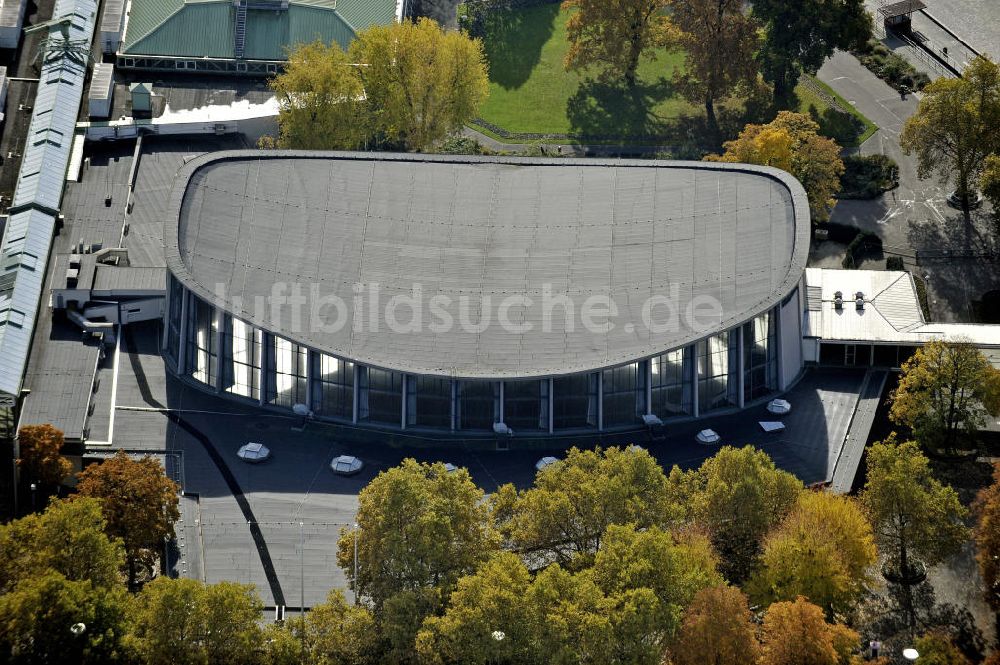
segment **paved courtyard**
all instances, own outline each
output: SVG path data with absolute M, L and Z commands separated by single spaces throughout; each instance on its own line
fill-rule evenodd
M 346 588 L 346 578 L 336 564 L 336 542 L 342 529 L 353 525 L 358 492 L 379 472 L 410 456 L 425 461 L 449 461 L 468 468 L 475 482 L 488 492 L 508 481 L 525 488 L 534 478 L 534 462 L 545 453 L 559 455 L 571 444 L 585 446 L 636 443 L 647 447 L 663 466 L 695 467 L 717 449 L 696 444 L 694 434 L 709 425 L 721 433 L 724 443 L 757 445 L 769 453 L 781 467 L 790 470 L 807 483 L 830 480 L 851 420 L 864 374 L 854 370 L 810 372 L 787 394 L 795 409 L 785 419 L 787 432 L 776 435 L 763 435 L 757 422 L 767 418 L 763 405 L 710 420 L 670 425 L 666 440 L 653 443 L 645 431 L 610 436 L 582 435 L 561 440 L 544 449 L 494 451 L 491 442 L 478 446 L 466 444 L 397 448 L 378 441 L 378 435 L 365 434 L 363 444 L 353 428 L 310 424 L 304 432 L 293 431 L 296 420 L 219 399 L 166 376 L 163 360 L 156 354 L 156 327 L 146 324 L 127 330 L 119 357 L 110 408 L 111 447 L 165 455 L 168 472 L 181 480 L 186 494 L 182 521 L 178 529 L 179 552 L 177 570 L 187 576 L 254 582 L 269 607 L 277 600 L 290 607 L 309 606 L 322 600 L 331 587 Z M 346 479 L 332 474 L 327 467 L 333 456 L 347 452 L 363 458 L 366 467 L 359 475 Z M 235 450 L 247 441 L 261 441 L 273 450 L 273 459 L 259 466 L 239 462 Z

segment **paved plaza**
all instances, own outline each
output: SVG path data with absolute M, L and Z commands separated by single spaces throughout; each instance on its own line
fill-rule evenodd
M 166 375 L 163 361 L 157 353 L 157 327 L 147 324 L 127 329 L 117 362 L 110 416 L 112 446 L 163 455 L 170 473 L 181 480 L 186 496 L 178 537 L 177 573 L 210 581 L 231 580 L 255 583 L 269 607 L 277 600 L 290 607 L 298 607 L 303 596 L 306 608 L 322 600 L 331 587 L 346 588 L 346 578 L 336 564 L 336 542 L 342 529 L 353 525 L 359 491 L 379 472 L 410 456 L 423 461 L 447 461 L 468 468 L 475 482 L 488 493 L 504 482 L 526 487 L 534 478 L 534 462 L 544 454 L 561 455 L 566 447 L 636 443 L 645 446 L 663 466 L 695 467 L 718 449 L 697 444 L 694 435 L 703 427 L 714 427 L 728 444 L 758 446 L 807 483 L 831 480 L 856 405 L 865 373 L 860 370 L 828 370 L 808 373 L 787 395 L 794 405 L 783 434 L 764 435 L 757 422 L 769 418 L 763 405 L 712 419 L 669 425 L 666 440 L 652 442 L 646 430 L 605 436 L 580 435 L 528 450 L 495 451 L 493 441 L 401 448 L 380 443 L 377 433 L 367 432 L 363 443 L 352 427 L 309 424 L 304 432 L 294 431 L 297 420 L 258 409 L 247 409 L 192 388 Z M 355 454 L 365 461 L 364 471 L 347 479 L 329 472 L 329 460 L 342 453 Z M 237 447 L 248 441 L 260 441 L 272 449 L 272 459 L 260 465 L 243 464 L 236 456 Z

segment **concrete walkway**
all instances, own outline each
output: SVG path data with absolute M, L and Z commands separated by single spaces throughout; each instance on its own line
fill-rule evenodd
M 860 154 L 885 154 L 896 161 L 900 169 L 900 187 L 871 201 L 839 201 L 830 221 L 854 225 L 877 233 L 883 240 L 886 255 L 901 255 L 909 267 L 927 279 L 932 320 L 961 322 L 970 320 L 970 300 L 1000 285 L 1000 274 L 988 259 L 978 258 L 929 260 L 922 258 L 918 267 L 915 260 L 916 253 L 945 250 L 982 254 L 992 251 L 996 241 L 992 235 L 987 209 L 974 212 L 972 226 L 966 225 L 961 212 L 947 205 L 945 198 L 951 187 L 936 176 L 924 180 L 918 179 L 916 160 L 903 154 L 898 141 L 906 119 L 916 112 L 918 101 L 915 95 L 908 95 L 905 99 L 861 65 L 855 57 L 846 52 L 838 52 L 819 70 L 819 78 L 832 87 L 881 128 L 860 147 Z M 881 268 L 884 262 L 867 262 L 858 267 Z

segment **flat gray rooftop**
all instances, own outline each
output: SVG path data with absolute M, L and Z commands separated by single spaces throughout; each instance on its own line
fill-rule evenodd
M 283 337 L 338 356 L 404 372 L 468 378 L 546 376 L 593 370 L 661 353 L 737 324 L 773 306 L 800 282 L 808 250 L 809 219 L 804 190 L 784 171 L 754 166 L 694 162 L 452 157 L 412 155 L 243 151 L 205 155 L 179 171 L 164 234 L 167 265 L 193 292 L 211 301 L 223 290 L 222 307 Z M 379 325 L 352 325 L 354 286 L 378 284 L 380 310 L 396 296 L 412 296 L 415 285 L 421 287 L 420 332 L 399 332 L 378 315 Z M 609 331 L 583 325 L 582 311 L 589 297 L 609 297 L 618 311 Z M 257 308 L 254 300 L 271 295 L 274 284 L 298 285 L 306 299 L 305 308 Z M 667 298 L 680 314 L 665 333 L 644 323 L 643 306 L 654 298 Z M 347 305 L 348 315 L 323 317 L 324 331 L 309 317 L 314 296 L 337 296 Z M 707 299 L 718 302 L 720 314 L 699 326 L 684 316 L 688 306 Z M 545 321 L 545 290 L 571 299 L 575 312 L 568 322 L 562 306 L 551 307 Z M 439 295 L 453 322 L 448 330 L 429 305 Z M 654 323 L 668 322 L 669 312 L 661 302 L 651 312 Z M 417 325 L 410 308 L 402 307 L 396 321 Z M 512 325 L 501 325 L 503 301 L 520 297 L 506 313 Z M 479 327 L 481 309 L 490 317 Z

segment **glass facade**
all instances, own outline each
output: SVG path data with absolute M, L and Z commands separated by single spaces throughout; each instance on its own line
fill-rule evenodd
M 767 312 L 743 325 L 744 401 L 748 402 L 765 396 L 777 388 L 777 356 L 775 318 L 772 312 Z
M 602 403 L 603 425 L 609 427 L 638 424 L 646 410 L 646 361 L 639 363 L 633 363 L 602 371 L 602 382 L 603 399 Z
M 459 429 L 478 430 L 492 430 L 494 423 L 498 422 L 500 397 L 499 382 L 489 381 L 460 381 L 458 387 L 458 425 Z
M 284 409 L 307 403 L 317 417 L 431 430 L 488 433 L 500 419 L 517 434 L 587 429 L 638 427 L 647 411 L 663 419 L 705 414 L 767 397 L 780 387 L 778 372 L 779 333 L 775 311 L 769 311 L 737 327 L 691 345 L 644 360 L 604 370 L 551 378 L 498 381 L 488 380 L 455 380 L 444 377 L 412 375 L 369 367 L 317 351 L 265 331 L 223 312 L 189 293 L 171 275 L 168 288 L 169 308 L 166 320 L 165 355 L 190 378 L 223 393 Z M 879 364 L 899 363 L 911 350 L 889 349 L 823 344 L 820 357 L 829 363 L 834 355 L 837 364 L 868 364 L 873 356 Z
M 593 428 L 598 426 L 598 373 L 590 373 L 557 378 L 553 379 L 553 421 L 555 429 L 566 429 Z
M 313 388 L 311 409 L 318 415 L 334 418 L 352 419 L 354 406 L 355 364 L 323 353 L 314 353 L 312 370 L 310 375 L 313 379 Z
M 402 422 L 403 374 L 375 368 L 361 367 L 359 374 L 359 398 L 358 419 L 363 422 L 372 422 L 400 426 Z
M 262 332 L 239 319 L 225 315 L 225 329 L 226 333 L 223 337 L 224 348 L 222 374 L 223 381 L 222 388 L 227 393 L 255 400 L 260 400 L 262 365 Z
M 549 426 L 549 415 L 548 411 L 549 395 L 549 383 L 548 379 L 536 380 L 512 381 L 504 382 L 504 423 L 516 432 L 530 430 L 538 430 L 547 431 Z
M 736 372 L 739 351 L 737 331 L 727 331 L 696 343 L 698 375 L 698 397 L 699 413 L 703 414 L 713 410 L 737 405 L 738 395 L 738 373 L 731 375 Z
M 290 408 L 297 404 L 307 404 L 307 370 L 308 352 L 307 348 L 277 336 L 269 335 L 266 347 L 268 351 L 268 364 L 270 379 L 267 385 L 267 402 L 272 405 Z
M 187 332 L 186 367 L 188 375 L 199 382 L 212 386 L 216 386 L 217 348 L 218 334 L 215 310 L 212 306 L 189 294 L 186 327 Z
M 690 347 L 659 355 L 650 360 L 651 380 L 651 412 L 662 419 L 693 413 L 693 392 L 692 388 L 694 364 L 692 351 Z
M 407 425 L 411 426 L 450 429 L 452 425 L 452 382 L 448 379 L 424 376 L 407 376 Z

